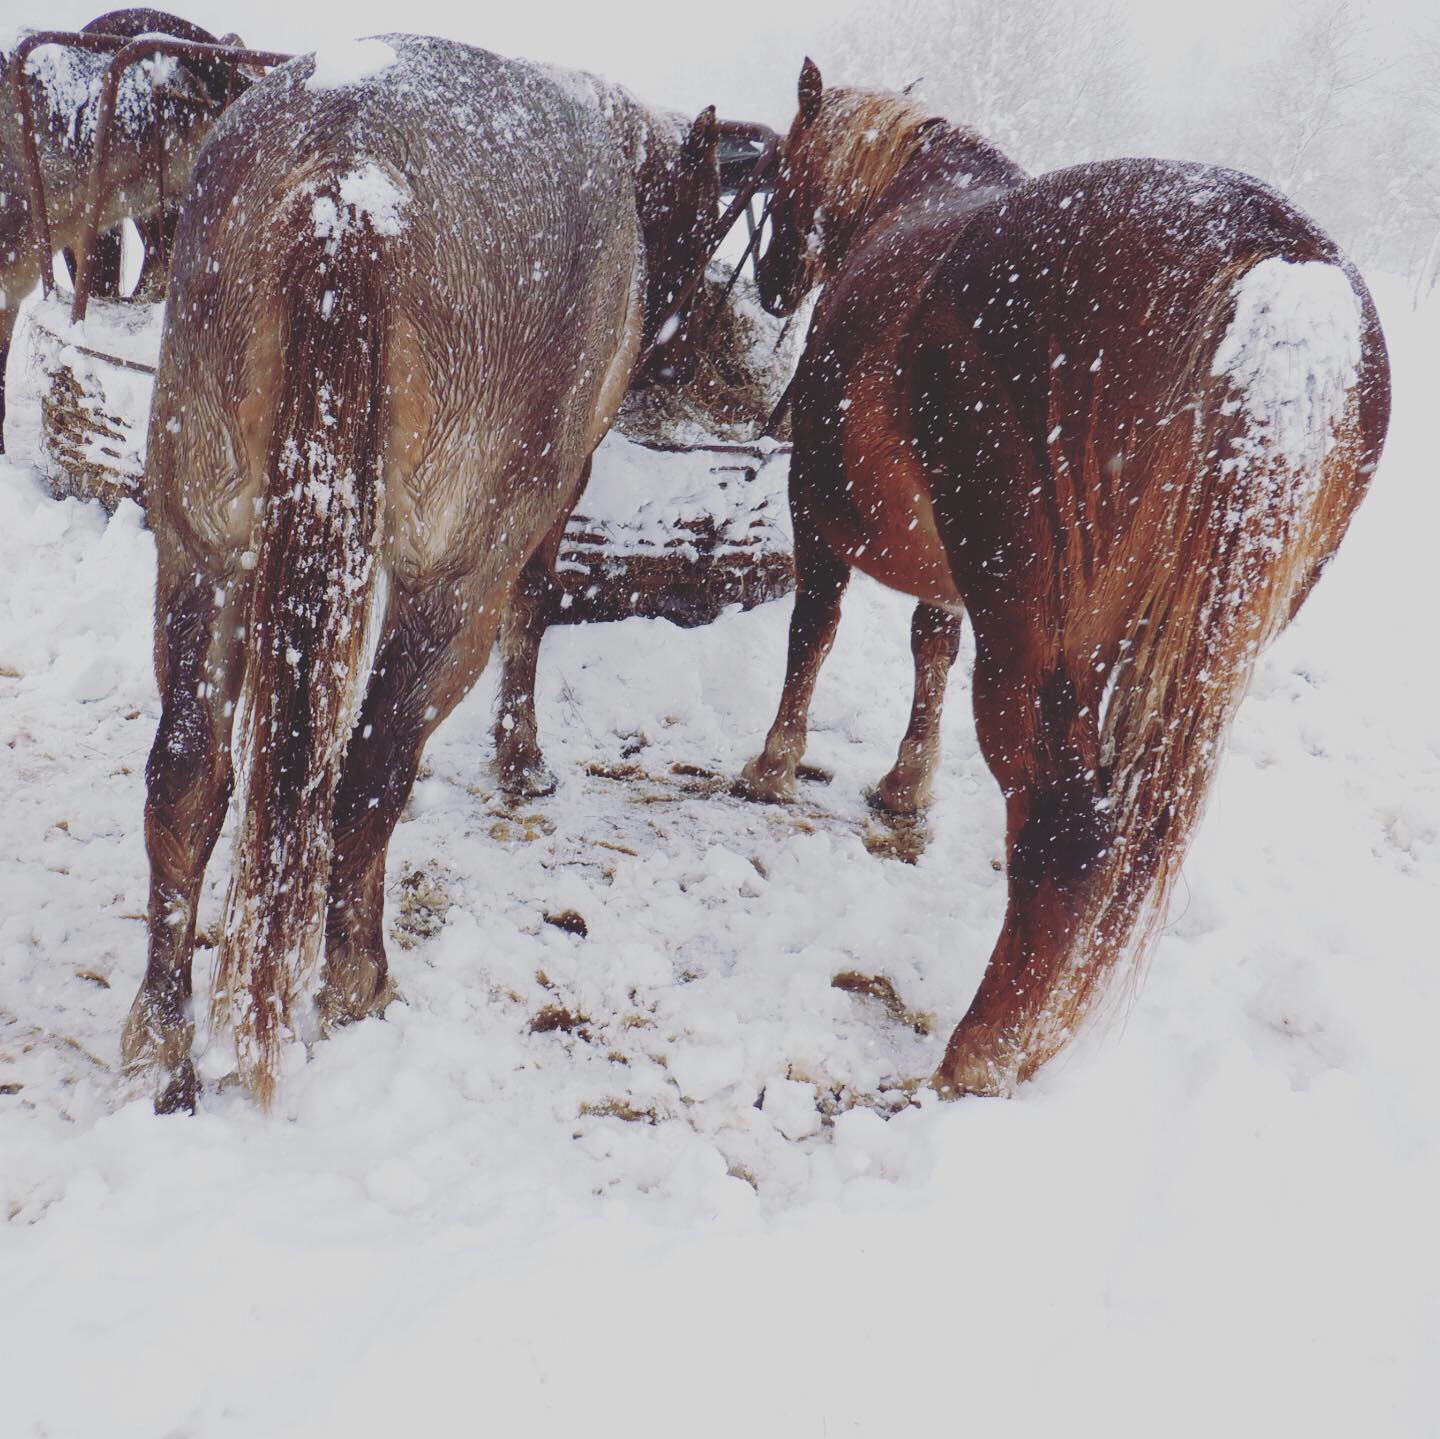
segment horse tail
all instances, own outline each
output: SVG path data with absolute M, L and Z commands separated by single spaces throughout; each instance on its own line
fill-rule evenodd
M 242 693 L 238 753 L 243 800 L 225 923 L 216 968 L 211 1022 L 232 1027 L 241 1076 L 263 1107 L 272 1101 L 281 1046 L 297 1032 L 301 998 L 309 994 L 323 951 L 335 791 L 371 665 L 370 631 L 378 615 L 387 329 L 384 236 L 393 232 L 394 207 L 375 209 L 374 190 L 355 180 L 385 176 L 373 164 L 344 174 L 336 167 L 298 179 L 276 222 L 286 240 L 276 275 L 282 356 L 249 612 L 249 657 Z
M 1388 420 L 1388 366 L 1375 308 L 1361 279 L 1347 264 L 1270 256 L 1237 265 L 1215 278 L 1196 314 L 1169 425 L 1157 446 L 1131 545 L 1163 556 L 1135 604 L 1102 700 L 1099 721 L 1103 816 L 1109 840 L 1077 925 L 1073 969 L 1047 1006 L 1047 1036 L 1030 1050 L 1036 1064 L 1055 1052 L 1105 992 L 1113 971 L 1126 968 L 1133 988 L 1164 919 L 1167 897 L 1200 818 L 1223 742 L 1261 651 L 1286 625 L 1337 548 L 1374 471 Z M 1114 568 L 1121 584 L 1139 568 L 1138 555 Z

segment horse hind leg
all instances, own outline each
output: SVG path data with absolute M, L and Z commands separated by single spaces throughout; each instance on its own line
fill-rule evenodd
M 13 298 L 4 293 L 4 284 L 0 281 L 0 455 L 5 453 L 4 435 L 6 411 L 6 373 L 13 334 L 18 314 Z
M 197 904 L 204 871 L 223 823 L 232 785 L 230 736 L 233 708 L 245 667 L 237 631 L 239 599 L 222 579 L 189 572 L 180 584 L 161 594 L 160 613 L 164 616 L 157 657 L 162 691 L 162 715 L 147 765 L 145 831 L 150 870 L 147 967 L 124 1030 L 122 1053 L 127 1072 L 157 1074 L 156 1113 L 195 1110 L 198 1086 L 191 1054 L 194 1036 L 192 974 Z
M 327 902 L 325 963 L 316 1007 L 327 1029 L 381 1013 L 395 997 L 383 937 L 384 877 L 389 841 L 414 784 L 424 743 L 482 672 L 499 626 L 503 594 L 467 607 L 458 600 L 440 606 L 420 596 L 398 592 L 393 596 L 383 639 L 337 790 L 333 830 L 333 855 Z
M 564 533 L 574 500 L 520 572 L 499 633 L 502 665 L 494 733 L 496 773 L 505 796 L 512 801 L 542 797 L 555 791 L 559 780 L 546 764 L 539 743 L 535 696 L 539 651 L 560 593 L 552 575 Z M 576 501 L 588 482 L 591 465 L 587 459 L 575 491 Z
M 940 729 L 947 679 L 960 650 L 961 614 L 922 603 L 916 606 L 911 622 L 911 648 L 915 664 L 915 687 L 910 719 L 893 767 L 866 796 L 874 809 L 904 818 L 914 817 L 924 811 L 931 803 L 933 775 L 940 756 Z
M 1008 1093 L 1063 1047 L 1101 981 L 1108 947 L 1086 948 L 1084 926 L 1094 898 L 1105 881 L 1105 863 L 1113 838 L 1098 760 L 1099 735 L 1094 706 L 1079 692 L 1060 663 L 1039 674 L 1028 670 L 1020 657 L 1029 647 L 1020 644 L 1000 654 L 982 642 L 976 664 L 975 711 L 981 747 L 1006 797 L 1008 904 L 1004 924 L 976 995 L 952 1037 L 932 1083 L 944 1095 Z
M 849 578 L 849 568 L 797 513 L 795 517 L 795 600 L 790 624 L 786 671 L 780 704 L 762 753 L 747 764 L 735 789 L 744 797 L 767 802 L 786 802 L 793 798 L 797 768 L 806 748 L 809 710 L 819 671 L 833 644 L 840 618 L 842 598 Z

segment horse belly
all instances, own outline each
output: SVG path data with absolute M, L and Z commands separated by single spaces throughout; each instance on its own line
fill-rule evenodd
M 852 392 L 842 434 L 843 475 L 845 484 L 844 513 L 827 516 L 819 506 L 820 529 L 829 544 L 854 567 L 887 586 L 939 607 L 956 609 L 961 603 L 947 551 L 938 530 L 929 477 L 910 440 L 877 417 L 894 413 L 894 406 L 865 405 L 863 394 Z

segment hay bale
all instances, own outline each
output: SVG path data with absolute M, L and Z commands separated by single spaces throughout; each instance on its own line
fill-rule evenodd
M 85 325 L 70 326 L 67 302 L 54 295 L 35 306 L 32 356 L 41 373 L 41 430 L 40 475 L 54 495 L 98 500 L 110 512 L 126 497 L 143 504 L 144 447 L 163 307 L 118 300 L 93 299 Z
M 748 608 L 786 594 L 794 587 L 787 503 L 788 447 L 774 443 L 709 445 L 659 454 L 614 432 L 596 453 L 591 480 L 568 524 L 555 570 L 562 593 L 552 619 L 559 624 L 611 620 L 637 615 L 662 617 L 687 627 L 708 623 L 732 605 Z
M 726 295 L 733 271 L 723 262 L 713 262 L 702 283 L 687 327 L 660 356 L 661 367 L 650 383 L 627 393 L 616 422 L 621 433 L 639 443 L 665 450 L 712 442 L 754 443 L 780 400 L 798 359 L 809 320 L 804 314 L 788 322 L 769 315 L 760 305 L 754 279 L 742 274 Z M 777 426 L 777 438 L 788 439 L 788 415 Z

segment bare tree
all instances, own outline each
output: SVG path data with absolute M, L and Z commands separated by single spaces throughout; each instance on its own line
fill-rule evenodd
M 896 89 L 919 80 L 919 93 L 950 119 L 973 125 L 1019 163 L 1036 171 L 1116 154 L 1167 154 L 1231 166 L 1268 180 L 1313 215 L 1360 263 L 1407 276 L 1422 294 L 1440 284 L 1440 16 L 1384 55 L 1362 0 L 1298 0 L 1268 42 L 1260 30 L 1245 38 L 1261 50 L 1242 55 L 1202 27 L 1184 37 L 1187 85 L 1157 83 L 1161 57 L 1141 62 L 1124 15 L 1100 0 L 879 0 L 835 29 L 825 73 L 846 82 Z
M 919 81 L 918 92 L 953 120 L 974 126 L 1021 164 L 1038 170 L 1127 149 L 1139 113 L 1137 67 L 1124 16 L 1099 0 L 1037 0 L 1022 6 L 1003 0 L 886 0 L 838 29 L 830 57 L 847 82 L 897 88 Z

